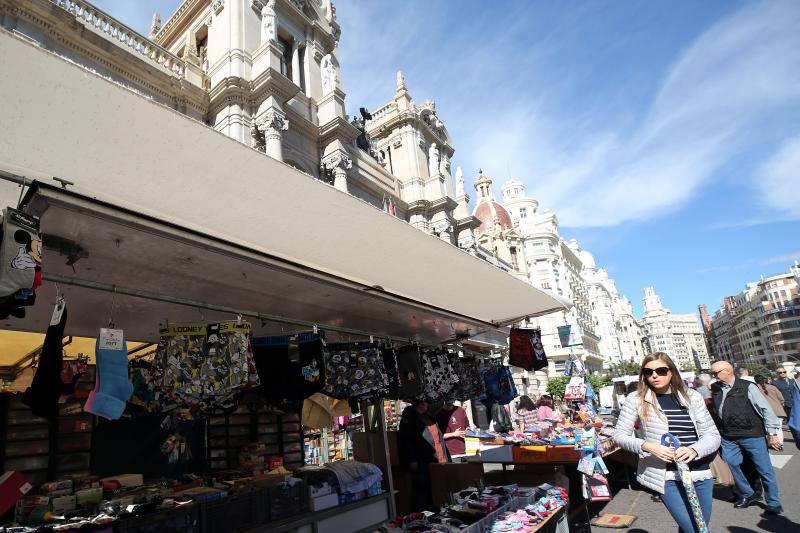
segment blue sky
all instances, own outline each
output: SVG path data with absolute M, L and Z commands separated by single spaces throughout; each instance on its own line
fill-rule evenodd
M 437 110 L 455 140 L 454 165 L 461 165 L 469 181 L 482 169 L 495 179 L 496 192 L 509 176 L 525 181 L 529 193 L 557 214 L 564 238 L 577 238 L 616 279 L 619 288 L 640 311 L 643 286 L 655 285 L 665 305 L 677 312 L 690 312 L 703 302 L 713 311 L 724 298 L 760 276 L 785 272 L 800 252 L 800 1 L 740 2 L 730 0 L 697 2 L 607 1 L 580 2 L 388 1 L 342 0 L 335 3 L 341 27 L 341 78 L 350 113 L 362 105 L 374 110 L 393 97 L 396 70 L 402 69 L 414 101 L 435 98 Z M 98 6 L 146 34 L 154 8 L 166 19 L 178 4 L 177 0 L 94 0 Z

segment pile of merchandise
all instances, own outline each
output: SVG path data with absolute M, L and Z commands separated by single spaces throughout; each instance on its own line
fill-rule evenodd
M 473 531 L 474 527 L 480 526 L 480 531 L 504 532 L 534 532 L 551 516 L 567 506 L 568 500 L 566 489 L 546 484 L 533 488 L 526 488 L 515 485 L 496 487 L 488 487 L 482 490 L 471 488 L 455 493 L 453 497 L 455 503 L 445 506 L 438 514 L 424 513 L 417 513 L 396 518 L 383 529 L 389 533 L 410 532 L 424 533 L 433 532 L 456 533 L 466 530 Z
M 128 526 L 150 523 L 149 531 L 177 531 L 214 533 L 253 528 L 268 522 L 349 503 L 380 494 L 382 490 L 382 473 L 378 466 L 350 461 L 340 461 L 323 467 L 304 468 L 292 473 L 279 465 L 265 474 L 248 476 L 239 471 L 223 471 L 202 476 L 186 475 L 180 481 L 164 479 L 145 481 L 140 474 L 124 474 L 101 479 L 95 476 L 68 478 L 43 484 L 36 490 L 19 497 L 14 508 L 14 523 L 19 525 L 0 527 L 0 532 L 29 533 L 36 531 L 104 531 Z M 8 478 L 0 478 L 3 491 L 25 486 L 25 478 L 16 472 Z M 245 459 L 250 461 L 259 454 L 259 449 L 249 448 Z

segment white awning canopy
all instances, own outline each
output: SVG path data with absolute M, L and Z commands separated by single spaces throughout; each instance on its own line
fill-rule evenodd
M 474 335 L 520 319 L 566 308 L 569 304 L 441 240 L 197 122 L 31 44 L 0 30 L 0 61 L 8 75 L 0 76 L 0 97 L 6 122 L 13 125 L 0 141 L 0 167 L 30 177 L 54 176 L 75 182 L 67 191 L 39 184 L 29 196 L 27 211 L 41 215 L 43 233 L 75 242 L 89 254 L 70 267 L 50 250 L 45 253 L 44 276 L 80 285 L 63 291 L 80 290 L 70 307 L 68 334 L 93 336 L 108 320 L 111 298 L 104 290 L 117 285 L 115 321 L 129 330 L 129 339 L 153 340 L 159 321 L 201 320 L 201 314 L 190 303 L 209 303 L 204 319 L 212 319 L 211 305 L 282 317 L 300 324 L 313 323 L 426 342 L 446 340 L 458 334 Z M 3 321 L 3 327 L 42 332 L 51 313 L 48 305 L 36 305 L 24 322 Z M 42 290 L 38 303 L 54 302 L 54 285 L 49 282 Z M 154 295 L 169 295 L 156 307 Z M 230 312 L 218 312 L 216 317 L 230 318 Z M 4 197 L 19 190 L 5 188 Z
M 440 277 L 422 278 L 411 283 L 381 275 L 382 288 L 327 274 L 311 267 L 277 258 L 265 251 L 244 248 L 99 199 L 36 182 L 25 200 L 25 211 L 41 217 L 42 232 L 45 236 L 44 275 L 49 282 L 39 292 L 38 304 L 29 310 L 25 320 L 8 319 L 4 328 L 43 332 L 47 326 L 58 289 L 67 296 L 69 316 L 67 334 L 92 337 L 111 320 L 126 330 L 129 339 L 156 341 L 159 321 L 190 322 L 231 319 L 242 312 L 261 333 L 278 333 L 316 324 L 323 329 L 435 343 L 497 330 L 498 323 L 485 310 L 523 309 L 532 314 L 561 305 L 557 301 L 493 267 L 466 255 L 465 259 L 486 270 L 490 280 L 512 283 L 476 286 L 461 294 L 462 303 L 443 308 L 424 301 L 424 293 L 445 282 L 455 293 L 466 280 L 452 275 L 448 283 Z M 523 308 L 513 295 L 523 288 L 531 298 Z M 396 286 L 405 291 L 418 291 L 419 299 L 410 299 L 392 291 Z M 409 254 L 392 258 L 393 263 L 408 264 L 417 260 Z M 447 245 L 439 250 L 450 252 L 460 259 L 463 253 Z M 375 276 L 382 272 L 382 265 L 376 264 Z

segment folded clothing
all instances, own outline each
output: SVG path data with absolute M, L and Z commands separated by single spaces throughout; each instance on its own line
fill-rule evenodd
M 376 484 L 381 482 L 383 477 L 382 471 L 375 464 L 364 463 L 353 461 L 339 461 L 327 464 L 323 467 L 332 471 L 336 475 L 341 493 L 355 493 L 364 491 Z

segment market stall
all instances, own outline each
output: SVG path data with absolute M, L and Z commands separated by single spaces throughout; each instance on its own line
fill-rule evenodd
M 297 398 L 291 385 L 324 374 L 332 386 L 318 392 L 362 409 L 389 393 L 383 388 L 353 384 L 336 388 L 343 376 L 324 362 L 341 356 L 367 372 L 389 348 L 412 347 L 419 364 L 448 355 L 440 346 L 474 334 L 502 339 L 505 334 L 499 327 L 522 316 L 550 312 L 564 303 L 437 241 L 435 249 L 498 282 L 496 288 L 461 306 L 451 299 L 447 309 L 407 295 L 421 292 L 376 265 L 373 279 L 382 284 L 358 281 L 227 240 L 155 216 L 135 205 L 22 179 L 29 188 L 20 209 L 38 219 L 42 236 L 41 286 L 36 287 L 37 305 L 26 306 L 24 317 L 10 316 L 1 322 L 4 329 L 49 333 L 37 358 L 39 373 L 50 352 L 47 344 L 68 335 L 98 338 L 98 346 L 73 384 L 79 392 L 57 406 L 50 422 L 40 421 L 18 395 L 4 398 L 3 416 L 27 455 L 14 452 L 12 435 L 2 434 L 3 467 L 20 472 L 3 485 L 26 493 L 13 518 L 61 523 L 83 517 L 98 527 L 113 520 L 117 529 L 136 531 L 183 524 L 181 531 L 242 531 L 266 522 L 289 531 L 313 523 L 318 530 L 342 528 L 343 520 L 359 520 L 357 529 L 378 525 L 394 515 L 391 470 L 386 468 L 372 485 L 345 488 L 334 468 L 317 475 L 336 476 L 337 482 L 316 484 L 301 467 L 307 459 L 301 420 L 303 402 L 313 395 L 310 387 Z M 304 341 L 324 336 L 326 356 L 306 375 Z M 372 450 L 372 460 L 389 454 L 387 447 Z M 432 298 L 441 293 L 443 280 L 436 279 Z M 116 384 L 132 384 L 124 399 Z M 340 454 L 325 459 L 348 459 L 346 443 Z M 231 514 L 241 518 L 241 524 L 220 519 Z M 137 354 L 129 354 L 125 342 L 137 347 Z M 30 442 L 47 443 L 34 450 Z

